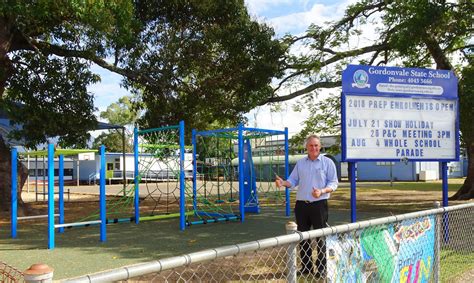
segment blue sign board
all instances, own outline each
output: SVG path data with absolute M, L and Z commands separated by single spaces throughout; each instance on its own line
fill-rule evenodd
M 459 159 L 459 140 L 457 79 L 452 71 L 441 70 L 357 65 L 349 65 L 342 75 L 342 161 L 362 161 L 366 160 L 383 161 L 397 161 L 401 160 L 424 161 L 453 161 Z
M 367 95 L 371 94 L 380 95 L 396 95 L 423 96 L 430 96 L 440 98 L 457 99 L 457 79 L 452 71 L 427 69 L 409 68 L 372 66 L 360 65 L 349 65 L 342 75 L 342 92 L 346 94 L 358 94 Z

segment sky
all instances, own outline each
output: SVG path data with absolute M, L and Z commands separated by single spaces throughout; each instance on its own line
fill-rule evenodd
M 304 33 L 307 28 L 311 23 L 320 24 L 337 19 L 343 16 L 344 12 L 349 0 L 327 0 L 323 1 L 309 0 L 245 0 L 250 15 L 259 22 L 263 22 L 274 28 L 277 38 L 289 33 L 296 35 Z M 255 109 L 246 115 L 249 120 L 248 126 L 278 130 L 288 126 L 290 136 L 300 131 L 302 127 L 301 123 L 307 118 L 308 112 L 293 112 L 291 106 L 295 101 L 290 101 L 282 105 L 283 111 L 276 113 L 272 113 L 269 107 L 265 106 Z M 94 103 L 98 110 L 97 115 L 106 109 L 108 105 L 117 101 L 121 97 L 129 94 L 125 89 L 120 87 L 121 76 L 103 69 L 94 65 L 91 70 L 101 76 L 101 82 L 93 85 L 89 86 L 88 90 L 94 94 Z

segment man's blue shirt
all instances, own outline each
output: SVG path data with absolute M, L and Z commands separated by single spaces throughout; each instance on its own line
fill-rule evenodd
M 312 160 L 307 157 L 298 160 L 287 181 L 292 185 L 292 188 L 298 186 L 296 198 L 297 200 L 312 201 L 327 199 L 330 197 L 330 193 L 324 193 L 318 198 L 314 198 L 312 195 L 313 188 L 322 189 L 329 187 L 334 191 L 337 189 L 338 183 L 337 173 L 335 165 L 331 159 L 320 154 L 316 160 Z

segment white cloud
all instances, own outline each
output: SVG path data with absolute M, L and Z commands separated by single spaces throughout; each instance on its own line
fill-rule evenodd
M 279 16 L 270 18 L 264 16 L 266 11 L 271 8 L 276 9 L 289 2 L 287 1 L 256 1 L 246 1 L 251 12 L 256 12 L 259 16 L 259 20 L 263 21 L 274 28 L 276 33 L 280 36 L 289 33 L 294 35 L 303 34 L 311 24 L 315 24 L 323 26 L 328 22 L 338 20 L 344 15 L 345 9 L 348 5 L 346 1 L 340 2 L 328 1 L 329 4 L 326 5 L 309 0 L 303 1 L 292 1 L 293 5 L 300 5 L 300 7 L 292 9 L 298 12 L 289 13 Z M 277 129 L 288 127 L 290 137 L 299 132 L 303 127 L 302 123 L 309 117 L 309 113 L 306 109 L 300 112 L 293 111 L 292 106 L 298 99 L 295 99 L 282 103 L 283 110 L 280 112 L 272 112 L 269 106 L 263 106 L 249 112 L 246 116 L 249 120 L 248 126 L 255 126 L 260 128 Z M 296 44 L 292 51 L 293 54 L 306 54 L 312 52 L 309 48 L 300 44 Z M 291 89 L 287 88 L 283 88 L 277 93 L 281 96 L 287 94 L 296 89 L 294 84 Z M 323 98 L 327 97 L 332 90 L 323 89 L 319 92 L 318 97 Z
M 267 18 L 265 22 L 274 28 L 278 35 L 283 35 L 287 33 L 296 34 L 304 33 L 311 24 L 323 25 L 327 22 L 336 20 L 344 15 L 345 7 L 347 6 L 346 2 L 333 3 L 326 5 L 318 3 L 312 4 L 307 1 L 300 1 L 306 3 L 299 3 L 303 8 L 298 10 L 298 12 L 289 13 L 281 16 L 275 17 L 269 19 Z
M 261 15 L 268 11 L 269 9 L 277 7 L 282 5 L 283 4 L 291 4 L 295 2 L 296 1 L 290 0 L 246 0 L 245 2 L 249 12 L 252 15 Z

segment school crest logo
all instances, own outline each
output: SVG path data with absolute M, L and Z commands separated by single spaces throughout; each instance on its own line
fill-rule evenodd
M 363 70 L 358 70 L 354 73 L 353 78 L 354 84 L 353 82 L 352 87 L 363 88 L 370 88 L 370 84 L 368 84 L 369 77 L 368 76 L 367 72 Z

